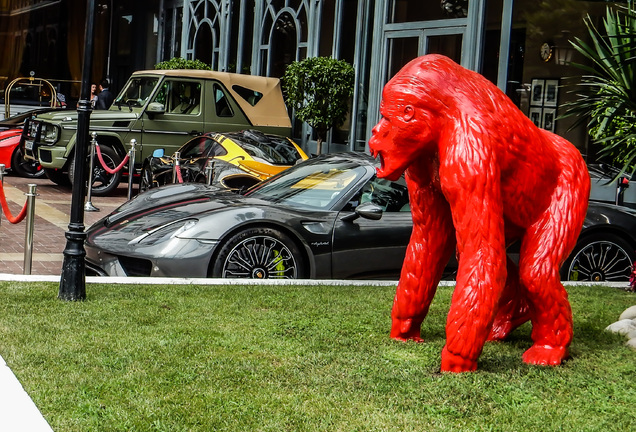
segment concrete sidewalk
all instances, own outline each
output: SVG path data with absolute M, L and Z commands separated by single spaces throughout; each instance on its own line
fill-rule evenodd
M 1 355 L 0 357 L 0 430 L 4 432 L 53 432 L 51 428 L 15 376 L 6 364 Z

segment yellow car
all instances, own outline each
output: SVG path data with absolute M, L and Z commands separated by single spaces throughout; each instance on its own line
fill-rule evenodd
M 224 133 L 207 133 L 192 139 L 185 144 L 173 155 L 165 155 L 162 149 L 156 150 L 153 155 L 145 160 L 142 167 L 139 192 L 155 187 L 176 182 L 193 182 L 215 184 L 234 190 L 243 190 L 286 169 L 300 161 L 308 159 L 304 151 L 291 139 L 254 130 Z

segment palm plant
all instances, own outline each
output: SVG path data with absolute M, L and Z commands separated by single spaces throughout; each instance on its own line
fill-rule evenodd
M 568 104 L 566 116 L 575 115 L 579 117 L 575 126 L 586 120 L 588 129 L 593 140 L 601 146 L 600 155 L 622 166 L 620 176 L 625 172 L 635 173 L 636 167 L 636 17 L 634 6 L 634 0 L 628 0 L 627 5 L 614 8 L 608 6 L 603 21 L 604 33 L 597 29 L 589 15 L 584 19 L 590 38 L 590 44 L 578 38 L 570 42 L 577 51 L 590 61 L 590 65 L 574 63 L 572 65 L 587 72 L 580 78 L 578 99 Z

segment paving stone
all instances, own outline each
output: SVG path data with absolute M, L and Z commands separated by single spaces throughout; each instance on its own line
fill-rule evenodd
M 70 219 L 71 197 L 71 189 L 55 185 L 49 179 L 26 179 L 10 175 L 6 175 L 4 179 L 4 188 L 10 210 L 13 216 L 17 215 L 26 201 L 25 193 L 28 189 L 28 184 L 37 184 L 35 210 L 33 248 L 33 259 L 31 267 L 31 275 L 60 275 L 63 259 L 62 253 L 66 244 L 65 231 L 67 231 Z M 0 217 L 0 273 L 17 274 L 23 274 L 24 268 L 24 255 L 26 220 L 16 224 L 10 224 L 3 213 Z M 92 202 L 101 212 L 84 212 L 84 224 L 87 228 L 126 201 L 127 191 L 127 185 L 123 182 L 111 197 L 92 197 Z

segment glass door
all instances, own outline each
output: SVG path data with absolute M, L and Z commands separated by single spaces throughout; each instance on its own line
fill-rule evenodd
M 417 57 L 427 54 L 442 54 L 449 57 L 457 63 L 462 64 L 462 45 L 465 27 L 446 27 L 435 29 L 427 29 L 396 31 L 386 33 L 386 60 L 384 63 L 383 85 L 407 63 Z

